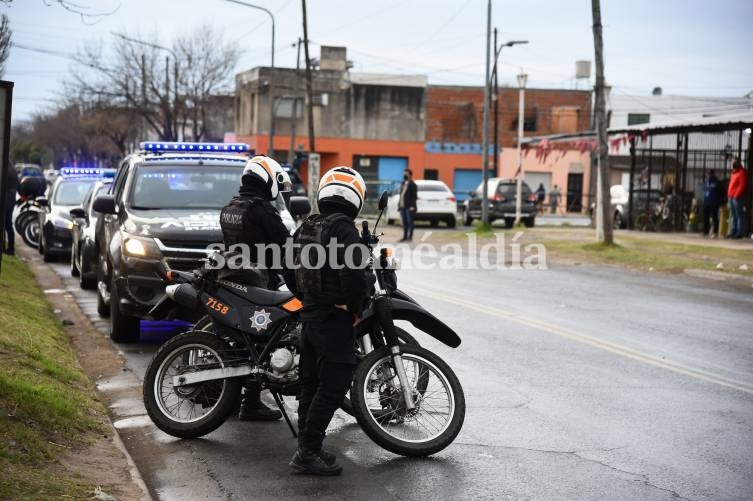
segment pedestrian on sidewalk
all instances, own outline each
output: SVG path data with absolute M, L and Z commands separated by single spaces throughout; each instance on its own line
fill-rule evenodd
M 413 174 L 411 170 L 406 168 L 404 171 L 404 178 L 400 188 L 399 202 L 398 206 L 402 221 L 403 229 L 403 238 L 399 241 L 403 242 L 412 240 L 414 227 L 414 219 L 416 211 L 417 195 L 417 186 L 413 179 Z
M 722 201 L 721 184 L 715 174 L 714 170 L 710 170 L 704 185 L 703 214 L 703 228 L 704 234 L 712 238 L 717 237 L 719 226 L 719 208 Z
M 544 203 L 546 196 L 546 189 L 541 182 L 536 191 L 537 198 L 536 205 L 537 212 L 544 212 Z
M 549 192 L 550 210 L 550 214 L 556 214 L 559 202 L 560 196 L 561 198 L 561 193 L 557 185 L 555 184 L 553 189 Z
M 727 195 L 729 201 L 732 214 L 732 227 L 728 237 L 738 239 L 743 237 L 743 219 L 744 197 L 748 180 L 746 171 L 740 159 L 736 158 L 733 162 L 733 168 L 728 188 Z
M 12 218 L 15 205 L 18 186 L 18 179 L 15 167 L 9 166 L 7 170 L 7 176 L 5 186 L 6 193 L 5 196 L 5 207 L 2 209 L 5 210 L 4 228 L 5 234 L 5 247 L 4 252 L 9 255 L 15 254 L 15 235 Z

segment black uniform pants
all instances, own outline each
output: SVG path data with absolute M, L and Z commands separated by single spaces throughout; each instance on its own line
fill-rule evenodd
M 301 391 L 299 397 L 298 419 L 299 429 L 299 447 L 315 451 L 320 450 L 326 431 L 335 411 L 340 407 L 347 392 L 350 388 L 356 364 L 354 345 L 353 314 L 342 310 L 333 308 L 322 314 L 320 319 L 304 321 L 302 335 L 302 348 L 300 358 Z
M 713 229 L 713 233 L 715 236 L 718 232 L 719 224 L 719 215 L 718 217 L 719 208 L 718 204 L 708 202 L 704 202 L 703 209 L 704 225 L 703 223 L 704 233 L 709 235 L 709 231 Z

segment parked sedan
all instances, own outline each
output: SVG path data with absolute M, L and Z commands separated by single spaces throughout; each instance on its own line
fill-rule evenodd
M 511 228 L 515 221 L 516 213 L 517 185 L 515 179 L 495 178 L 489 178 L 487 186 L 487 192 L 489 203 L 489 222 L 500 219 L 504 219 L 506 227 Z M 524 181 L 522 187 L 522 198 L 521 211 L 522 221 L 527 228 L 535 226 L 536 208 L 536 196 Z M 471 225 L 474 219 L 481 219 L 482 182 L 464 203 L 464 221 L 466 225 Z
M 432 180 L 417 180 L 417 206 L 414 220 L 421 221 L 429 221 L 432 226 L 437 226 L 442 220 L 451 228 L 455 227 L 457 214 L 457 203 L 454 194 L 444 182 Z M 387 224 L 393 224 L 400 219 L 399 207 L 400 188 L 398 187 L 389 198 L 386 213 Z
M 73 223 L 70 214 L 70 210 L 80 206 L 91 187 L 98 179 L 89 174 L 87 169 L 82 175 L 79 169 L 68 169 L 68 172 L 63 172 L 55 181 L 51 189 L 49 198 L 40 197 L 36 199 L 43 208 L 39 213 L 40 236 L 38 244 L 38 250 L 45 262 L 51 261 L 58 256 L 68 257 L 71 248 Z
M 69 210 L 73 221 L 71 255 L 71 275 L 79 277 L 79 282 L 82 289 L 91 289 L 95 288 L 97 281 L 98 247 L 95 238 L 95 231 L 99 214 L 93 210 L 93 202 L 96 197 L 107 193 L 112 182 L 109 178 L 94 184 L 84 199 L 82 206 Z
M 613 227 L 617 229 L 627 228 L 628 222 L 629 190 L 621 185 L 613 185 L 610 189 L 610 195 L 613 218 Z M 649 191 L 644 188 L 634 188 L 633 216 L 634 221 L 641 213 L 645 212 L 647 200 L 650 208 L 654 208 L 661 203 L 662 191 L 653 189 Z M 589 211 L 592 217 L 595 209 L 595 201 L 590 206 Z

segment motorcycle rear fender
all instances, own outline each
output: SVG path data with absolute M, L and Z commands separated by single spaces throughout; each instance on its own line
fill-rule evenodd
M 392 316 L 393 320 L 405 320 L 411 323 L 415 327 L 445 344 L 453 348 L 457 348 L 461 344 L 461 340 L 457 334 L 448 326 L 441 321 L 418 304 L 414 302 L 396 298 L 393 293 L 391 300 L 392 308 Z M 357 327 L 358 336 L 365 334 L 377 320 L 373 307 L 372 305 L 362 314 L 362 320 Z M 407 297 L 404 293 L 400 293 Z

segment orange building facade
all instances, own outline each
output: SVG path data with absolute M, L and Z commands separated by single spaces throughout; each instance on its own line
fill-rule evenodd
M 327 48 L 337 57 L 329 59 L 330 53 L 322 53 L 322 70 L 315 72 L 314 87 L 314 115 L 316 150 L 321 156 L 321 171 L 340 165 L 352 166 L 362 172 L 367 181 L 386 187 L 401 180 L 404 167 L 412 169 L 415 179 L 438 179 L 446 183 L 461 200 L 480 183 L 483 164 L 482 133 L 483 87 L 428 85 L 423 76 L 404 76 L 363 75 L 349 72 L 345 63 L 341 64 L 345 48 Z M 247 142 L 254 151 L 267 153 L 270 127 L 274 130 L 274 157 L 283 160 L 287 158 L 292 139 L 294 151 L 309 152 L 306 113 L 275 114 L 274 126 L 269 125 L 269 92 L 264 84 L 274 79 L 272 95 L 277 109 L 301 76 L 296 70 L 258 68 L 236 76 L 236 132 L 230 139 Z M 524 136 L 539 136 L 588 130 L 591 112 L 591 97 L 588 91 L 545 89 L 530 89 L 525 92 Z M 502 88 L 490 109 L 490 175 L 513 177 L 517 168 L 518 88 Z M 550 157 L 540 163 L 532 154 L 524 157 L 526 180 L 533 190 L 542 182 L 548 192 L 556 183 L 563 193 L 570 187 L 587 192 L 590 156 L 585 154 Z M 497 137 L 500 153 L 494 157 L 494 107 L 498 112 Z M 304 160 L 298 168 L 305 181 L 308 176 L 308 168 Z M 295 103 L 303 111 L 303 99 Z

